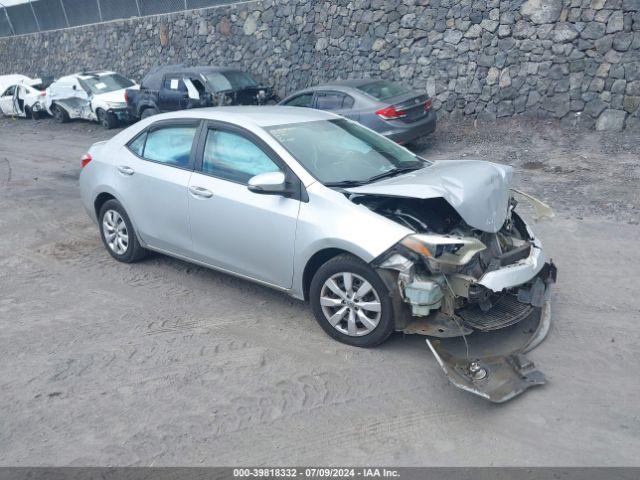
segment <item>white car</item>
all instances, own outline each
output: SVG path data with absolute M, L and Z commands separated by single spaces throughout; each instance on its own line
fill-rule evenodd
M 7 75 L 5 76 L 0 76 L 0 112 L 4 115 L 38 119 L 40 115 L 46 111 L 45 104 L 45 93 L 41 79 L 32 79 L 23 75 Z
M 125 98 L 125 89 L 136 87 L 135 82 L 117 73 L 110 71 L 90 72 L 73 74 L 61 78 L 55 82 L 47 89 L 46 102 L 47 109 L 52 116 L 61 123 L 65 123 L 71 119 L 83 119 L 98 122 L 107 129 L 115 128 L 119 122 L 128 120 L 127 106 Z

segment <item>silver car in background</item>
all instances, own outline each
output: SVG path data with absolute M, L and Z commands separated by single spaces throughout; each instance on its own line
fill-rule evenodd
M 356 122 L 319 110 L 283 107 L 226 107 L 183 111 L 149 117 L 108 140 L 94 145 L 82 160 L 80 187 L 85 209 L 98 226 L 105 248 L 117 261 L 132 262 L 141 259 L 150 250 L 232 274 L 287 292 L 295 298 L 309 301 L 318 323 L 329 336 L 350 345 L 369 347 L 381 343 L 395 331 L 425 335 L 429 347 L 453 383 L 496 402 L 505 401 L 533 385 L 544 383 L 544 377 L 522 354 L 542 341 L 550 324 L 549 287 L 557 275 L 540 242 L 518 214 L 510 185 L 512 168 L 482 161 L 429 162 Z M 487 356 L 487 339 L 499 338 L 498 332 L 521 342 L 505 354 Z M 483 355 L 472 350 L 474 340 L 480 340 Z
M 426 92 L 416 91 L 402 85 L 384 80 L 360 79 L 353 79 L 316 86 L 296 92 L 282 101 L 279 105 L 312 108 L 331 112 L 356 121 L 400 144 L 408 144 L 413 143 L 435 131 L 437 121 L 436 114 L 432 106 L 432 100 Z

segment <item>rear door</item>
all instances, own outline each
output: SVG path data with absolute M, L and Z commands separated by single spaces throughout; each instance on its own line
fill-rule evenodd
M 122 154 L 115 164 L 117 183 L 115 188 L 121 195 L 122 202 L 144 242 L 157 249 L 184 256 L 190 255 L 192 245 L 188 219 L 188 186 L 194 164 L 196 139 L 199 133 L 200 120 L 181 119 L 157 121 L 122 148 Z
M 355 101 L 353 97 L 343 92 L 333 91 L 319 91 L 316 93 L 315 108 L 331 112 L 357 121 L 359 116 L 353 109 Z
M 198 158 L 198 164 L 189 184 L 189 214 L 194 250 L 197 259 L 213 266 L 283 288 L 290 288 L 292 284 L 295 235 L 300 202 L 297 198 L 286 198 L 282 196 L 257 194 L 248 190 L 247 185 L 249 179 L 256 174 L 282 170 L 291 182 L 299 181 L 276 154 L 258 138 L 249 132 L 234 126 L 210 122 L 201 136 Z

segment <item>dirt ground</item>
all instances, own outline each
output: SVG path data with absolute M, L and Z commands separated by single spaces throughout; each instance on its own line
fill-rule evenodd
M 420 148 L 428 159 L 477 158 L 514 164 L 519 187 L 548 201 L 558 215 L 553 219 L 532 224 L 559 267 L 559 279 L 553 295 L 553 326 L 546 342 L 529 354 L 550 381 L 503 405 L 494 405 L 450 386 L 421 337 L 396 335 L 379 348 L 364 350 L 341 345 L 324 334 L 305 305 L 266 288 L 159 255 L 132 266 L 116 263 L 103 249 L 97 231 L 81 207 L 77 183 L 80 157 L 93 142 L 114 135 L 93 124 L 1 119 L 0 124 L 0 465 L 362 465 L 519 466 L 640 465 L 640 389 L 635 365 L 640 363 L 639 237 L 640 233 L 640 140 L 637 132 L 614 134 L 562 130 L 558 124 L 513 120 L 475 127 L 472 123 L 444 123 Z

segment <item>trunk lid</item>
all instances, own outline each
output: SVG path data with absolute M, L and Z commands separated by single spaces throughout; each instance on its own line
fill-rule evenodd
M 397 111 L 401 111 L 405 112 L 405 116 L 398 119 L 407 124 L 419 121 L 428 115 L 430 108 L 425 109 L 425 105 L 429 98 L 427 94 L 416 95 L 415 93 L 409 93 L 389 98 L 385 102 L 394 107 Z

